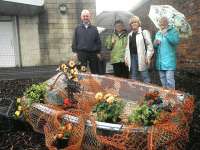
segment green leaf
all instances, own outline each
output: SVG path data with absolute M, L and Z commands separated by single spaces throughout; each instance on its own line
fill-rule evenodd
M 24 95 L 26 96 L 28 100 L 28 104 L 29 106 L 33 103 L 39 102 L 43 102 L 44 97 L 45 99 L 46 93 L 47 95 L 46 88 L 47 84 L 45 83 L 40 83 L 38 84 L 33 84 L 31 87 L 27 88 Z
M 120 101 L 115 101 L 111 104 L 110 104 L 106 102 L 100 102 L 100 103 L 95 106 L 97 107 L 95 107 L 93 112 L 97 112 L 97 120 L 100 121 L 104 121 L 111 122 L 115 123 L 119 117 L 123 110 L 124 106 L 124 104 Z

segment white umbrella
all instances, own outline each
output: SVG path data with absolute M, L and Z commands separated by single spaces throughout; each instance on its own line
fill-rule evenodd
M 176 9 L 169 5 L 151 5 L 149 15 L 150 18 L 158 29 L 159 27 L 159 21 L 161 18 L 162 17 L 167 17 L 169 21 L 169 24 L 173 26 L 179 31 L 180 35 L 180 37 L 185 38 L 186 38 L 192 35 L 192 32 L 191 27 L 187 21 L 184 15 L 180 12 L 176 10 Z

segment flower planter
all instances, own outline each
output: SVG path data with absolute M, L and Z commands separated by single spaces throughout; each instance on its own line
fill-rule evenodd
M 187 137 L 189 129 L 188 123 L 190 123 L 193 110 L 193 98 L 185 93 L 179 91 L 169 90 L 153 85 L 126 79 L 122 79 L 111 76 L 102 76 L 87 74 L 80 74 L 79 77 L 82 91 L 74 96 L 78 101 L 77 107 L 70 108 L 63 110 L 63 107 L 49 105 L 52 101 L 47 100 L 48 104 L 33 104 L 29 112 L 29 121 L 35 130 L 43 133 L 48 134 L 46 140 L 47 146 L 50 146 L 53 138 L 53 133 L 56 133 L 60 120 L 65 120 L 67 122 L 71 122 L 73 125 L 72 135 L 70 138 L 71 143 L 67 146 L 70 148 L 70 146 L 75 147 L 79 150 L 82 146 L 87 149 L 92 149 L 96 146 L 96 149 L 139 149 L 143 150 L 146 149 L 163 149 L 174 148 L 172 149 L 184 148 L 188 139 Z M 166 116 L 164 116 L 160 122 L 151 126 L 141 126 L 134 124 L 117 124 L 95 121 L 91 114 L 92 109 L 97 103 L 94 98 L 95 94 L 99 91 L 116 94 L 130 103 L 135 104 L 143 98 L 145 94 L 157 90 L 162 98 L 173 103 L 174 107 L 173 111 Z M 57 75 L 48 80 L 48 86 L 54 85 L 54 89 L 63 91 L 66 87 L 65 76 L 58 73 Z M 106 130 L 115 134 L 105 135 L 107 134 L 100 135 L 96 130 L 105 132 Z M 130 113 L 131 106 L 127 107 L 125 113 Z M 52 134 L 46 132 L 44 131 L 51 131 Z M 44 120 L 46 121 L 39 121 Z

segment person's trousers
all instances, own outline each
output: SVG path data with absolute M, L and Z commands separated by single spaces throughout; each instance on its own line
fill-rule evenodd
M 175 89 L 175 85 L 174 72 L 176 71 L 172 70 L 159 70 L 160 81 L 161 81 L 163 87 L 168 88 L 170 88 Z
M 99 59 L 98 63 L 99 69 L 99 73 L 100 75 L 104 75 L 106 72 L 106 60 L 102 59 L 101 60 Z
M 138 71 L 138 59 L 138 55 L 132 55 L 131 60 L 131 79 L 138 80 L 137 73 L 138 75 L 138 72 L 141 74 L 142 79 L 144 83 L 149 83 L 152 81 L 150 79 L 148 70 L 140 71 Z
M 80 64 L 87 67 L 89 63 L 89 67 L 92 74 L 97 74 L 99 73 L 99 69 L 98 60 L 97 53 L 95 52 L 88 52 L 90 51 L 84 52 L 80 51 L 76 54 L 78 54 L 78 60 L 82 63 Z
M 128 78 L 129 74 L 128 68 L 125 64 L 124 62 L 119 62 L 121 63 L 116 63 L 112 64 L 113 66 L 114 75 L 118 77 Z

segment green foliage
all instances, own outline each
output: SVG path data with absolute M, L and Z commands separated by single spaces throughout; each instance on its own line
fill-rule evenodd
M 129 117 L 128 120 L 129 118 L 129 122 L 131 122 L 132 124 L 132 122 L 136 123 L 140 125 L 146 126 L 150 126 L 154 124 L 154 122 L 157 118 L 158 117 L 160 112 L 155 105 L 151 107 L 150 107 L 145 103 L 142 105 L 137 107 L 132 113 Z
M 46 89 L 47 85 L 46 83 L 40 83 L 38 84 L 34 84 L 30 87 L 27 89 L 26 90 L 24 95 L 27 97 L 28 102 L 28 106 L 29 106 L 33 103 L 43 103 L 43 101 L 47 93 Z
M 72 134 L 71 132 L 64 132 L 64 137 L 62 138 L 66 139 L 69 139 Z
M 98 103 L 93 111 L 93 113 L 96 113 L 97 115 L 97 120 L 99 121 L 106 122 L 115 123 L 119 121 L 119 117 L 122 112 L 125 105 L 124 106 L 124 102 L 120 101 L 114 101 L 111 103 L 109 103 L 105 101 Z

